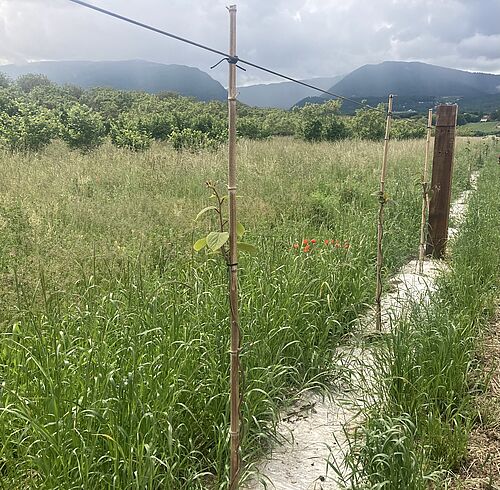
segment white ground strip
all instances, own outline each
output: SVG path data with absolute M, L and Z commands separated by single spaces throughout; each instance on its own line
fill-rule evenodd
M 257 474 L 242 486 L 248 490 L 264 489 L 289 490 L 335 490 L 343 488 L 340 480 L 347 480 L 347 470 L 342 465 L 349 443 L 346 433 L 356 422 L 359 404 L 356 400 L 358 393 L 351 388 L 361 384 L 351 379 L 348 386 L 342 386 L 328 398 L 315 394 L 304 394 L 293 408 L 282 414 L 278 429 L 279 441 L 265 460 L 256 466 Z M 436 287 L 436 278 L 445 265 L 437 261 L 427 260 L 424 264 L 423 274 L 418 274 L 418 261 L 412 261 L 405 265 L 391 281 L 390 291 L 382 298 L 383 324 L 384 330 L 390 330 L 390 324 L 400 319 L 409 305 L 429 301 L 429 295 Z M 338 363 L 351 373 L 355 372 L 366 373 L 371 363 L 371 352 L 369 347 L 357 347 L 354 341 L 338 350 Z M 478 174 L 474 173 L 471 178 L 471 190 L 464 191 L 452 205 L 450 216 L 454 228 L 449 229 L 450 239 L 454 236 L 464 217 L 469 197 L 476 185 Z M 367 333 L 375 332 L 374 313 L 370 313 L 359 320 L 353 339 Z M 329 463 L 335 461 L 343 476 L 336 475 Z M 365 386 L 370 384 L 370 380 L 365 380 Z

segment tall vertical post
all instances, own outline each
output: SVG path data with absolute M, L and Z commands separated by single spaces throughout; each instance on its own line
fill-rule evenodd
M 238 266 L 237 237 L 237 213 L 236 192 L 237 188 L 236 165 L 236 100 L 237 96 L 236 89 L 236 6 L 232 5 L 228 8 L 230 17 L 230 32 L 228 102 L 228 114 L 229 118 L 228 135 L 228 182 L 229 204 L 229 289 L 230 315 L 231 340 L 230 355 L 230 480 L 230 490 L 235 490 L 239 488 L 240 466 L 240 388 L 239 384 L 240 368 L 240 338 L 238 300 Z
M 378 223 L 377 228 L 378 232 L 377 243 L 377 263 L 376 278 L 377 282 L 376 287 L 376 327 L 378 331 L 382 331 L 382 310 L 381 306 L 382 286 L 383 246 L 382 248 L 383 238 L 384 212 L 384 207 L 386 202 L 385 187 L 387 168 L 389 143 L 390 139 L 390 134 L 392 119 L 393 97 L 391 93 L 388 100 L 388 107 L 384 143 L 383 157 L 380 181 L 379 194 L 378 193 L 379 201 Z
M 422 179 L 422 204 L 421 221 L 420 238 L 419 261 L 419 273 L 423 274 L 423 265 L 425 254 L 426 227 L 427 221 L 427 216 L 429 208 L 428 189 L 429 184 L 428 181 L 428 165 L 430 153 L 432 126 L 433 110 L 429 109 L 428 113 L 427 132 L 425 151 L 424 165 Z
M 452 175 L 458 105 L 439 105 L 437 112 L 431 190 L 431 198 L 429 208 L 429 229 L 426 250 L 427 254 L 439 259 L 443 257 L 448 236 L 448 228 L 450 208 Z

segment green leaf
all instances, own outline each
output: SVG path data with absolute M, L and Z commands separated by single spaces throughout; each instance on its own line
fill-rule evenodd
M 198 252 L 204 248 L 207 244 L 207 242 L 206 238 L 201 238 L 195 242 L 193 246 L 194 250 Z
M 258 250 L 255 246 L 248 243 L 242 242 L 237 242 L 237 244 L 238 250 L 252 254 L 256 254 Z
M 210 250 L 215 251 L 219 250 L 229 239 L 229 232 L 212 232 L 207 235 L 206 240 L 207 245 Z
M 212 210 L 216 210 L 217 212 L 217 208 L 214 206 L 208 206 L 200 211 L 197 215 L 195 219 L 196 222 L 201 216 L 207 212 Z
M 245 233 L 245 231 L 246 231 L 244 227 L 241 223 L 237 223 L 236 227 L 236 231 L 238 238 L 242 238 Z

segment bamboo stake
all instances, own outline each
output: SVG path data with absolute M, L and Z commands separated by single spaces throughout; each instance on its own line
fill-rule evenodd
M 231 387 L 230 396 L 230 490 L 235 490 L 239 489 L 240 465 L 240 392 L 239 380 L 240 370 L 240 337 L 238 303 L 238 285 L 237 220 L 236 191 L 237 187 L 236 168 L 236 64 L 229 59 L 228 110 L 229 123 L 228 130 L 228 182 L 229 204 L 229 267 L 230 271 L 229 284 L 231 342 L 230 357 L 231 361 L 230 380 Z M 237 9 L 235 5 L 228 7 L 230 18 L 230 48 L 229 53 L 231 57 L 236 57 L 236 15 Z
M 421 221 L 420 238 L 419 261 L 419 273 L 423 275 L 423 264 L 425 255 L 426 237 L 426 230 L 427 216 L 429 208 L 429 195 L 428 190 L 429 186 L 428 179 L 428 164 L 430 152 L 430 148 L 432 128 L 432 121 L 433 113 L 432 109 L 429 109 L 428 113 L 427 134 L 424 165 L 422 180 L 422 206 Z
M 388 108 L 385 133 L 384 144 L 383 158 L 380 181 L 379 196 L 378 228 L 377 247 L 377 267 L 376 306 L 376 325 L 378 332 L 382 331 L 382 310 L 381 306 L 382 288 L 382 277 L 383 255 L 382 245 L 383 239 L 384 207 L 386 202 L 385 189 L 385 182 L 387 170 L 388 153 L 390 137 L 390 132 L 392 120 L 393 94 L 390 94 L 388 101 Z

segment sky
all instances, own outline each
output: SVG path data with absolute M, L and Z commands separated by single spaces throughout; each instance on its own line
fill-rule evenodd
M 500 73 L 500 0 L 239 0 L 238 5 L 238 56 L 298 78 L 341 75 L 367 63 L 377 63 L 387 60 L 420 61 L 464 70 Z M 223 64 L 211 71 L 209 67 L 219 60 L 218 56 L 104 16 L 64 0 L 0 0 L 0 64 L 45 60 L 103 60 L 144 59 L 157 62 L 183 64 L 200 68 L 225 85 L 227 74 Z M 219 0 L 86 0 L 98 6 L 225 51 L 228 45 L 228 2 Z M 279 81 L 270 76 L 249 68 L 247 72 L 237 71 L 240 84 Z

